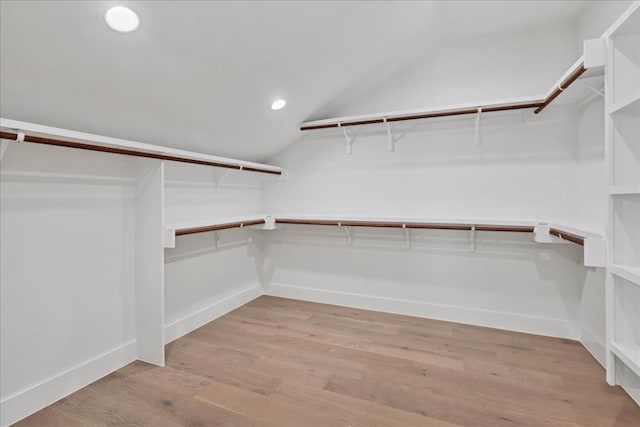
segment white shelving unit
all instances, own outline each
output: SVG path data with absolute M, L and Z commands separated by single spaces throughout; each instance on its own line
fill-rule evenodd
M 607 322 L 607 382 L 612 385 L 621 385 L 640 405 L 640 6 L 636 1 L 605 35 L 607 58 L 605 77 L 606 120 L 605 131 L 609 187 L 609 211 L 606 235 L 608 253 L 606 302 Z

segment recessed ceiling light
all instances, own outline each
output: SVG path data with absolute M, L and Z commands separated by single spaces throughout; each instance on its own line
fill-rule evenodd
M 108 10 L 105 15 L 105 21 L 113 30 L 125 33 L 133 31 L 137 29 L 140 22 L 137 14 L 131 9 L 121 6 L 115 6 Z
M 278 99 L 273 102 L 271 106 L 272 110 L 278 110 L 282 109 L 286 105 L 286 101 L 282 99 Z

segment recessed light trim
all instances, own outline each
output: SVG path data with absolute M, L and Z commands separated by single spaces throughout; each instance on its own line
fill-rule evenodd
M 116 6 L 109 9 L 105 14 L 105 20 L 108 26 L 117 32 L 126 33 L 134 31 L 139 27 L 140 21 L 138 15 L 132 10 L 123 6 Z
M 285 107 L 286 103 L 287 102 L 283 99 L 278 99 L 274 101 L 271 106 L 272 110 L 280 110 Z

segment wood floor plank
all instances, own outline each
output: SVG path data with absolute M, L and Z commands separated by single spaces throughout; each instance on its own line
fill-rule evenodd
M 169 344 L 166 349 L 166 367 L 161 368 L 136 361 L 16 424 L 21 427 L 46 426 L 179 426 L 296 427 L 333 426 L 350 427 L 479 426 L 640 427 L 640 409 L 620 387 L 609 387 L 604 380 L 604 370 L 578 342 L 399 315 L 263 296 Z
M 50 427 L 87 427 L 90 425 L 80 421 L 61 412 L 52 406 L 50 406 L 26 418 L 20 422 L 20 426 L 25 427 L 41 427 L 45 426 Z

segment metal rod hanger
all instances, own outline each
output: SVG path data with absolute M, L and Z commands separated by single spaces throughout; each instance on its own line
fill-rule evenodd
M 425 119 L 443 117 L 465 115 L 473 115 L 478 114 L 479 108 L 484 113 L 535 108 L 534 114 L 538 114 L 552 102 L 559 94 L 565 90 L 586 71 L 583 62 L 578 64 L 576 69 L 547 96 L 543 99 L 527 102 L 469 107 L 439 111 L 410 114 L 392 114 L 382 115 L 378 117 L 338 120 L 327 123 L 323 123 L 313 124 L 313 122 L 301 125 L 300 130 L 303 131 L 354 126 L 377 124 L 386 124 L 394 122 Z
M 20 133 L 0 131 L 0 138 L 9 140 L 72 148 L 85 150 L 140 157 L 194 164 L 223 168 L 263 173 L 281 175 L 282 171 L 279 171 L 235 164 L 193 159 L 186 157 L 147 152 L 130 149 L 115 148 L 50 138 Z

